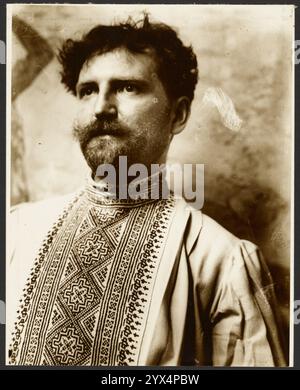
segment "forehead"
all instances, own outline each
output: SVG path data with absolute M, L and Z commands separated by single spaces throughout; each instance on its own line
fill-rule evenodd
M 83 65 L 80 72 L 78 82 L 84 82 L 88 80 L 99 79 L 107 80 L 110 79 L 132 79 L 139 78 L 137 79 L 150 80 L 157 79 L 157 67 L 154 53 L 150 51 L 143 53 L 132 53 L 124 48 L 120 48 L 105 53 L 97 54 L 97 53 L 90 57 Z

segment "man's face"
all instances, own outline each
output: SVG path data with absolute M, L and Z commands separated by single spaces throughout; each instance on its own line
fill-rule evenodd
M 94 173 L 100 164 L 116 164 L 120 155 L 127 156 L 129 164 L 142 163 L 148 166 L 152 163 L 163 162 L 171 139 L 172 121 L 172 105 L 166 94 L 164 87 L 157 74 L 155 60 L 150 54 L 132 54 L 121 48 L 104 54 L 93 56 L 85 62 L 81 70 L 76 88 L 79 105 L 78 115 L 74 125 L 74 135 L 79 141 L 83 153 L 88 164 Z

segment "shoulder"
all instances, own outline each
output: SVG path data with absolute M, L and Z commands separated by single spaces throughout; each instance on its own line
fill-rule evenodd
M 251 251 L 256 250 L 256 245 L 246 240 L 241 239 L 232 233 L 215 220 L 205 214 L 200 210 L 196 210 L 189 208 L 190 217 L 189 226 L 187 231 L 187 235 L 193 235 L 196 249 L 200 247 L 203 252 L 211 252 L 213 249 L 215 253 L 220 252 L 225 254 L 231 251 L 240 244 L 246 246 Z
M 53 225 L 62 214 L 65 208 L 76 196 L 79 192 L 77 191 L 67 195 L 54 197 L 50 199 L 19 204 L 11 208 L 8 218 L 8 232 L 7 236 L 8 254 L 8 263 L 16 259 L 16 254 L 27 253 L 35 252 L 38 248 Z
M 37 201 L 33 202 L 28 202 L 15 205 L 10 209 L 10 214 L 11 218 L 18 219 L 20 222 L 20 219 L 26 219 L 22 222 L 28 221 L 26 222 L 28 223 L 36 218 L 39 220 L 51 218 L 53 216 L 61 212 L 66 205 L 76 197 L 77 191 L 70 194 L 55 197 L 44 200 Z
M 199 237 L 199 242 L 203 248 L 210 251 L 214 248 L 215 253 L 224 256 L 239 254 L 241 250 L 244 255 L 250 254 L 257 251 L 258 247 L 253 243 L 247 240 L 237 237 L 217 222 L 208 216 L 202 213 L 202 226 L 201 231 Z
M 240 238 L 236 236 L 215 220 L 199 210 L 192 208 L 183 198 L 179 198 L 176 203 L 176 207 L 178 214 L 186 216 L 187 221 L 184 240 L 187 253 L 189 255 L 193 252 L 199 252 L 201 256 L 210 257 L 217 259 L 228 255 L 240 247 L 244 248 L 249 253 L 257 251 L 257 246 L 251 242 Z

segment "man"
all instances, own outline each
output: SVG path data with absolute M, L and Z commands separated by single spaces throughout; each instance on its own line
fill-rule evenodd
M 12 240 L 7 282 L 8 330 L 15 328 L 9 349 L 9 364 L 30 365 L 153 365 L 277 366 L 286 365 L 276 315 L 272 309 L 275 301 L 272 281 L 256 246 L 250 242 L 238 239 L 200 211 L 190 209 L 184 200 L 171 195 L 166 200 L 160 190 L 158 200 L 150 196 L 155 179 L 163 180 L 164 174 L 162 170 L 147 179 L 148 191 L 139 197 L 124 197 L 124 180 L 111 193 L 100 167 L 111 165 L 121 172 L 120 156 L 126 157 L 128 165 L 142 164 L 149 169 L 155 164 L 164 164 L 171 139 L 185 128 L 197 80 L 197 61 L 191 47 L 185 47 L 172 28 L 161 24 L 151 24 L 146 16 L 141 24 L 131 22 L 113 26 L 97 26 L 79 41 L 66 40 L 59 57 L 63 68 L 61 81 L 78 99 L 78 115 L 74 123 L 74 133 L 92 173 L 86 187 L 74 195 L 15 207 L 12 213 Z M 18 299 L 25 284 L 20 305 Z M 13 324 L 18 305 L 17 323 Z M 136 184 L 142 186 L 144 179 Z

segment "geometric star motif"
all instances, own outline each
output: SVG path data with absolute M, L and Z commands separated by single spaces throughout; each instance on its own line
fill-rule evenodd
M 82 275 L 82 276 L 73 279 L 68 283 L 66 287 L 60 289 L 59 294 L 61 298 L 72 312 L 75 315 L 88 307 L 93 303 L 96 303 L 97 299 L 97 295 L 86 277 Z
M 76 244 L 76 250 L 78 254 L 81 263 L 88 267 L 95 264 L 107 259 L 113 255 L 110 247 L 106 240 L 100 232 L 100 229 L 98 229 L 88 233 L 88 234 L 80 238 Z
M 88 354 L 90 347 L 85 341 L 81 339 L 80 335 L 75 328 L 71 327 L 65 327 L 59 330 L 48 340 L 47 344 L 47 348 L 52 357 L 56 362 L 56 364 L 65 365 L 74 365 L 78 364 L 78 360 Z

